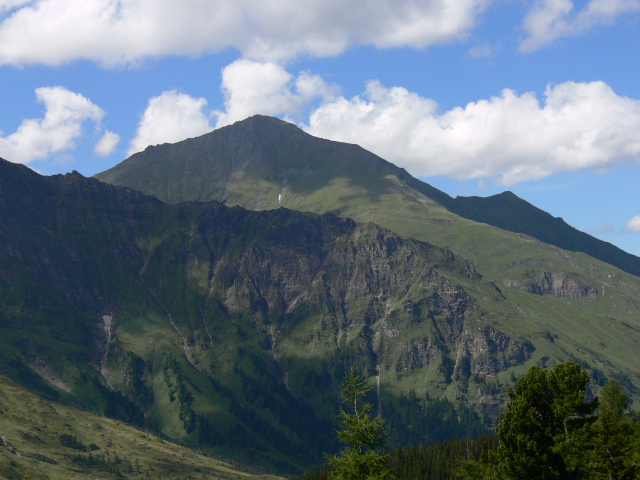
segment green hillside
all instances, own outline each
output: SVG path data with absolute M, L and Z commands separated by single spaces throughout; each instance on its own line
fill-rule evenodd
M 95 478 L 155 479 L 164 478 L 179 479 L 198 478 L 229 480 L 243 479 L 250 480 L 276 480 L 277 477 L 251 473 L 214 458 L 206 456 L 145 431 L 134 428 L 122 422 L 110 419 L 60 403 L 45 400 L 0 375 L 0 479 L 7 480 L 21 479 L 26 475 L 35 480 L 65 480 Z
M 502 300 L 501 292 L 480 277 L 470 263 L 441 248 L 401 237 L 372 224 L 360 224 L 328 214 L 320 216 L 283 209 L 260 212 L 225 207 L 214 202 L 166 205 L 151 197 L 74 174 L 44 178 L 24 167 L 1 162 L 0 188 L 7 193 L 0 208 L 6 227 L 0 234 L 5 260 L 0 266 L 0 368 L 10 377 L 44 397 L 65 402 L 162 433 L 175 440 L 251 464 L 265 465 L 280 472 L 295 472 L 321 461 L 324 452 L 336 449 L 334 421 L 338 405 L 336 388 L 346 368 L 354 364 L 380 385 L 375 400 L 393 418 L 394 442 L 407 443 L 411 437 L 410 423 L 434 417 L 431 441 L 489 428 L 487 422 L 470 410 L 464 399 L 477 404 L 479 391 L 499 373 L 529 360 L 533 348 L 519 337 L 499 332 L 477 298 Z M 480 412 L 494 415 L 498 398 Z M 424 402 L 427 390 L 437 395 L 437 402 Z M 415 389 L 421 397 L 407 397 Z

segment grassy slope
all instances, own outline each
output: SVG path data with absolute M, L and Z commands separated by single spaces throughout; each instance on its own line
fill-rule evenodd
M 298 196 L 286 207 L 319 212 L 330 211 L 362 221 L 374 222 L 397 233 L 448 248 L 473 261 L 480 274 L 497 284 L 508 299 L 513 315 L 504 315 L 505 306 L 477 298 L 485 311 L 494 311 L 498 329 L 515 337 L 530 339 L 537 351 L 535 357 L 523 370 L 543 357 L 549 357 L 552 363 L 573 358 L 605 371 L 609 375 L 630 376 L 636 385 L 640 384 L 640 359 L 637 355 L 640 338 L 640 279 L 582 253 L 570 252 L 543 243 L 531 238 L 458 217 L 392 177 L 387 177 L 386 182 L 397 185 L 397 189 L 377 187 L 378 194 L 371 197 L 367 191 L 352 188 L 346 178 L 338 178 L 304 198 Z M 555 272 L 565 274 L 597 289 L 597 297 L 575 300 L 548 295 L 540 296 L 523 292 L 517 287 L 507 287 L 511 281 L 532 282 L 543 272 Z M 551 342 L 546 333 L 559 338 Z M 634 391 L 636 399 L 640 391 Z
M 65 480 L 95 478 L 117 478 L 113 474 L 95 467 L 89 467 L 73 461 L 75 456 L 89 454 L 62 445 L 59 438 L 62 434 L 74 435 L 86 446 L 93 444 L 100 448 L 91 452 L 93 456 L 103 456 L 114 460 L 116 455 L 123 461 L 119 466 L 122 478 L 132 479 L 187 478 L 244 479 L 261 478 L 267 480 L 278 478 L 266 475 L 258 475 L 239 470 L 228 463 L 199 454 L 191 450 L 114 420 L 105 418 L 64 404 L 46 401 L 0 375 L 0 429 L 4 445 L 0 447 L 0 479 L 12 480 L 29 474 L 32 479 Z M 132 471 L 127 471 L 125 457 L 132 465 Z

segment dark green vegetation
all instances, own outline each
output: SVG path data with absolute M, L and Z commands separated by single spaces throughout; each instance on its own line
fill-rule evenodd
M 154 197 L 73 174 L 43 178 L 27 168 L 0 161 L 0 372 L 48 400 L 56 400 L 157 432 L 176 441 L 281 473 L 296 473 L 322 462 L 322 454 L 339 450 L 335 434 L 340 381 L 352 365 L 364 374 L 372 388 L 366 399 L 388 420 L 391 445 L 431 442 L 490 431 L 506 398 L 504 388 L 535 365 L 548 367 L 570 359 L 587 369 L 596 381 L 588 392 L 594 396 L 611 377 L 635 400 L 639 398 L 640 279 L 598 260 L 457 215 L 446 196 L 359 147 L 314 139 L 283 122 L 258 116 L 198 139 L 149 149 L 123 163 L 119 170 L 139 188 L 172 202 L 215 198 L 227 203 L 163 203 Z M 76 433 L 88 451 L 73 450 L 76 455 L 99 455 Z M 509 206 L 494 215 L 518 216 Z
M 501 478 L 518 479 L 584 478 L 589 439 L 588 427 L 597 406 L 597 400 L 585 401 L 586 386 L 589 380 L 588 374 L 576 364 L 570 362 L 557 365 L 552 371 L 534 367 L 508 390 L 510 401 L 505 412 L 501 414 L 497 432 L 500 442 L 493 464 Z
M 506 412 L 502 413 L 497 431 L 499 439 L 498 447 L 488 456 L 463 463 L 454 477 L 459 479 L 538 480 L 561 479 L 607 479 L 611 480 L 636 479 L 640 471 L 640 426 L 637 415 L 627 411 L 627 398 L 615 381 L 611 381 L 602 389 L 602 397 L 586 401 L 588 374 L 575 363 L 566 362 L 549 371 L 534 367 L 508 390 L 510 398 Z
M 329 466 L 305 474 L 298 480 L 323 480 L 334 478 L 373 479 L 391 473 L 394 477 L 409 480 L 521 480 L 582 479 L 635 480 L 640 473 L 640 422 L 636 413 L 629 412 L 627 398 L 615 381 L 608 382 L 602 390 L 602 397 L 586 400 L 589 375 L 575 363 L 565 362 L 547 370 L 534 366 L 508 390 L 510 399 L 505 412 L 501 413 L 496 437 L 482 435 L 472 440 L 466 439 L 439 443 L 430 447 L 419 445 L 404 449 L 396 448 L 387 456 L 377 456 L 380 464 L 377 469 L 356 472 L 344 467 L 359 463 L 350 461 L 354 455 L 366 464 L 366 452 L 345 451 L 338 462 L 332 460 Z M 347 431 L 357 438 L 365 437 L 366 429 L 358 429 L 355 422 Z
M 477 463 L 486 462 L 491 452 L 497 448 L 497 437 L 490 435 L 482 435 L 474 438 L 465 438 L 443 442 L 438 442 L 429 446 L 418 444 L 405 447 L 396 447 L 390 450 L 388 465 L 395 477 L 404 480 L 449 480 L 457 470 L 462 475 L 461 465 L 468 461 L 467 470 L 471 470 Z M 331 472 L 330 467 L 326 466 L 320 469 L 307 472 L 295 480 L 328 480 Z
M 276 480 L 276 477 L 249 473 L 222 461 L 196 453 L 189 449 L 149 433 L 131 427 L 121 422 L 100 416 L 63 404 L 43 399 L 0 375 L 0 478 L 10 480 L 20 480 L 28 474 L 31 480 L 84 480 L 90 478 L 115 479 L 161 479 L 198 480 L 204 479 L 239 480 Z

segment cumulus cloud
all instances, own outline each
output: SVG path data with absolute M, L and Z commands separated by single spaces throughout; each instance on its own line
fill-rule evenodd
M 613 222 L 609 221 L 605 221 L 604 223 L 594 229 L 593 228 L 594 233 L 599 234 L 608 234 L 612 233 L 616 231 L 616 229 Z
M 581 34 L 599 26 L 612 24 L 622 15 L 640 11 L 640 0 L 590 0 L 580 11 L 575 11 L 573 0 L 537 0 L 523 21 L 523 28 L 525 36 L 520 45 L 520 51 L 530 51 L 535 50 L 559 38 Z
M 99 125 L 105 113 L 102 109 L 80 94 L 72 92 L 61 86 L 37 88 L 35 92 L 38 102 L 43 103 L 45 107 L 44 117 L 40 119 L 27 119 L 22 122 L 16 132 L 6 136 L 0 135 L 0 156 L 17 163 L 28 163 L 34 160 L 44 158 L 51 154 L 75 148 L 75 143 L 82 135 L 82 127 L 85 121 L 90 120 Z
M 626 225 L 625 230 L 631 232 L 635 232 L 640 231 L 640 215 L 637 215 L 628 221 Z
M 96 145 L 93 152 L 100 156 L 107 156 L 111 154 L 115 149 L 120 140 L 120 136 L 110 131 L 106 131 L 102 137 Z
M 187 94 L 172 90 L 150 99 L 147 107 L 140 120 L 135 137 L 130 144 L 128 155 L 144 150 L 147 146 L 163 143 L 170 143 L 201 135 L 210 131 L 256 114 L 290 117 L 300 116 L 317 99 L 326 101 L 334 99 L 337 91 L 336 87 L 328 84 L 319 76 L 303 72 L 295 78 L 281 66 L 274 63 L 241 59 L 232 63 L 223 69 L 221 89 L 225 98 L 224 111 L 207 111 L 207 102 L 205 98 L 195 98 Z
M 3 0 L 0 4 L 0 64 L 24 64 L 39 63 L 54 65 L 79 59 L 89 59 L 105 65 L 134 64 L 145 58 L 167 55 L 199 55 L 231 47 L 240 50 L 245 57 L 269 61 L 290 59 L 300 55 L 323 56 L 338 55 L 354 45 L 370 45 L 380 48 L 409 47 L 418 48 L 462 38 L 473 28 L 478 17 L 490 0 L 379 0 L 372 2 L 357 0 L 282 0 L 266 2 L 262 0 L 84 0 Z
M 317 98 L 329 100 L 334 98 L 337 90 L 334 86 L 328 85 L 320 76 L 302 72 L 296 79 L 281 66 L 271 62 L 260 62 L 241 59 L 224 68 L 222 74 L 222 89 L 225 99 L 225 112 L 219 114 L 217 127 L 223 126 L 256 114 L 289 116 L 298 114 L 312 101 Z
M 207 102 L 205 98 L 196 98 L 174 90 L 162 92 L 159 96 L 150 99 L 145 111 L 142 115 L 134 138 L 130 143 L 130 147 L 127 153 L 129 155 L 144 150 L 147 146 L 165 143 L 172 143 L 191 137 L 199 136 L 214 129 L 210 124 L 210 116 L 204 112 Z
M 311 114 L 306 130 L 312 134 L 326 138 L 359 144 L 417 175 L 443 175 L 457 179 L 487 178 L 504 185 L 542 178 L 557 172 L 584 169 L 606 169 L 616 165 L 636 161 L 640 156 L 640 101 L 618 96 L 603 82 L 581 83 L 569 82 L 547 87 L 543 104 L 531 93 L 518 94 L 506 88 L 499 96 L 475 102 L 439 114 L 436 102 L 399 87 L 386 88 L 376 81 L 368 83 L 364 96 L 350 99 L 340 98 L 322 105 Z

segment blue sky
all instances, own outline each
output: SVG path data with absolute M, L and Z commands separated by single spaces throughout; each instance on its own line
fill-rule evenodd
M 640 256 L 640 0 L 305 0 L 119 0 L 0 0 L 0 156 L 48 175 L 76 170 L 88 176 L 109 168 L 147 145 L 183 140 L 260 112 L 292 121 L 311 134 L 359 144 L 451 195 L 491 195 L 507 189 L 574 226 Z

